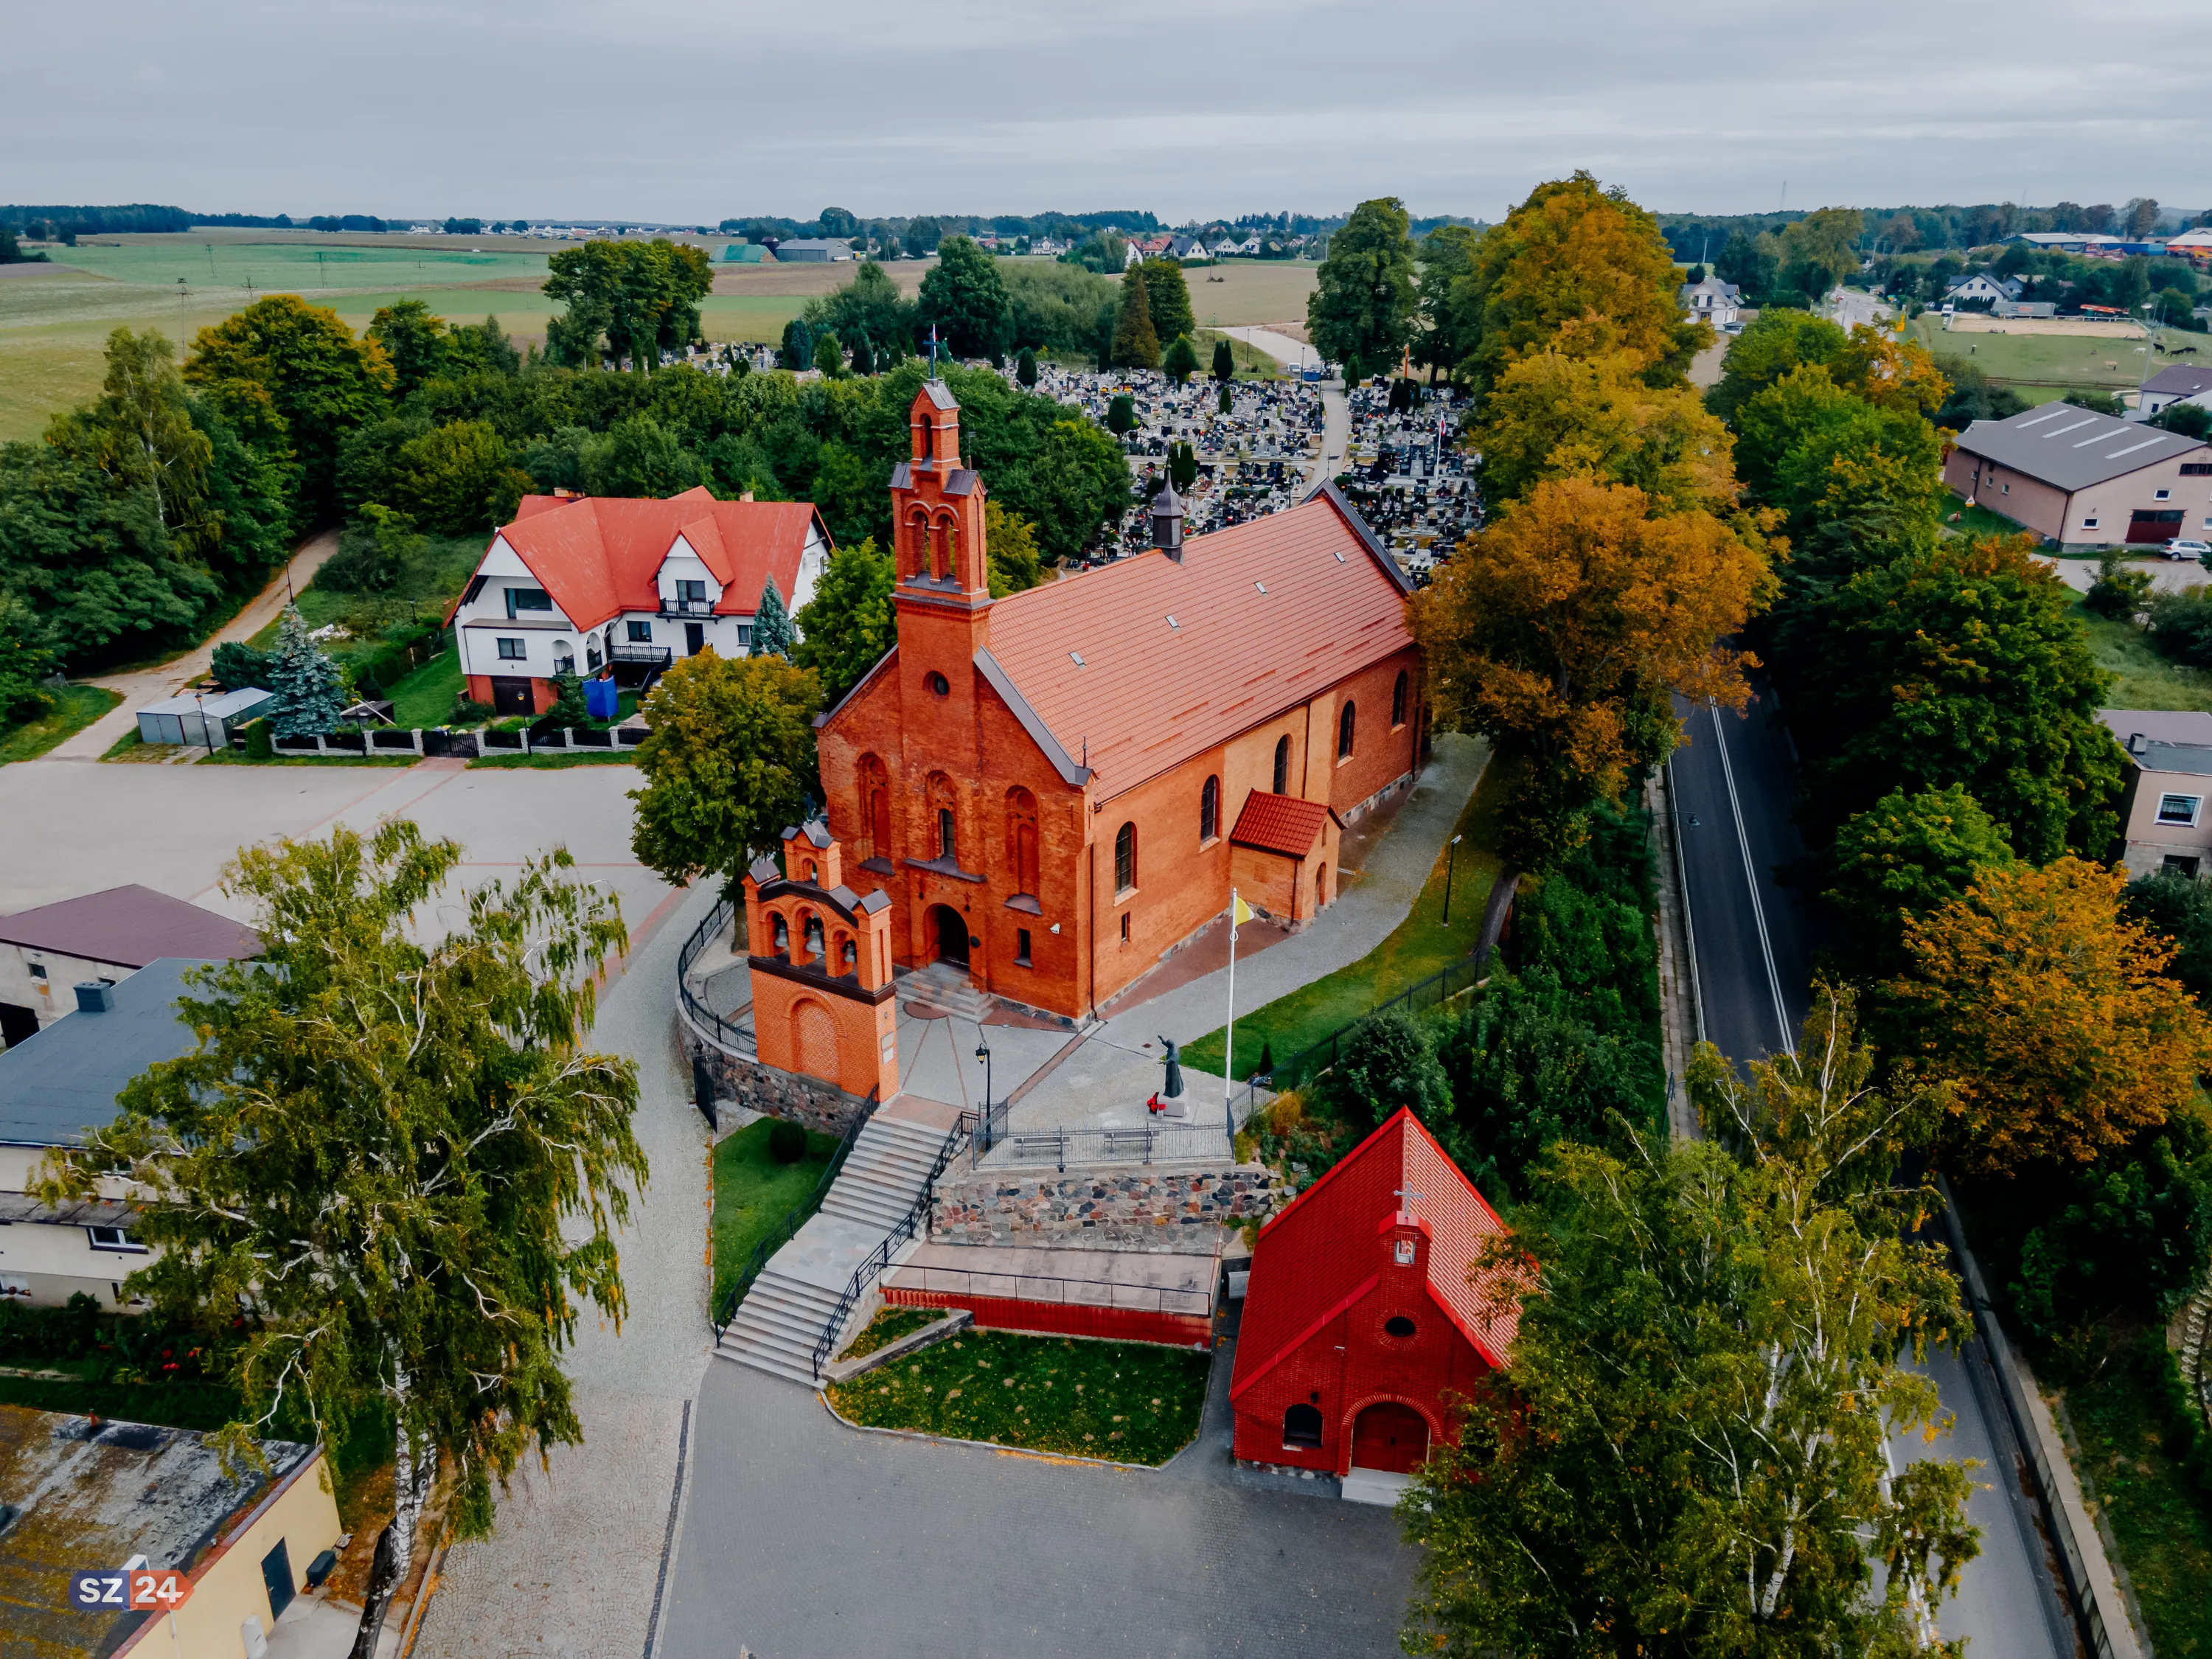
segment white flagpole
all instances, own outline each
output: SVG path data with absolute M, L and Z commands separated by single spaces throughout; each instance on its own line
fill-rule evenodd
M 1227 1044 L 1224 1062 L 1224 1109 L 1233 1131 L 1234 1046 L 1234 975 L 1237 935 L 1237 893 L 1232 885 L 1230 911 L 1227 1035 Z

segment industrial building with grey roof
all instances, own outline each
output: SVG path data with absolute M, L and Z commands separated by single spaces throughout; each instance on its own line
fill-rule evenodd
M 2063 547 L 2091 550 L 2114 544 L 2157 545 L 2178 538 L 2201 538 L 2212 529 L 2212 446 L 2192 438 L 2063 403 L 2050 403 L 2002 421 L 1976 421 L 1960 435 L 1944 463 L 1946 482 L 1966 501 L 1984 507 Z

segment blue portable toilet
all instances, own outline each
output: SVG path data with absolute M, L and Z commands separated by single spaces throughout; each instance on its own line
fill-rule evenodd
M 618 708 L 619 690 L 611 678 L 597 678 L 584 682 L 585 702 L 590 718 L 599 720 L 611 720 L 617 717 Z

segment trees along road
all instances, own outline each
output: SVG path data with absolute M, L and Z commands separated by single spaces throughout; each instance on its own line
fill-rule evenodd
M 1793 1047 L 1809 1002 L 1814 923 L 1795 893 L 1781 886 L 1775 873 L 1804 855 L 1790 808 L 1794 759 L 1770 691 L 1763 687 L 1742 715 L 1676 699 L 1687 741 L 1669 763 L 1668 786 L 1676 822 L 1702 1033 L 1737 1063 Z M 1936 1381 L 1954 1424 L 1932 1446 L 1916 1435 L 1892 1437 L 1891 1456 L 1899 1464 L 1929 1455 L 1979 1458 L 1968 1518 L 1980 1528 L 1982 1554 L 1965 1569 L 1958 1593 L 1939 1608 L 1936 1622 L 1942 1635 L 1972 1637 L 1972 1651 L 2013 1659 L 2061 1659 L 2076 1650 L 2071 1625 L 2018 1468 L 2018 1455 L 1981 1344 L 1964 1352 L 1930 1351 L 1923 1369 Z

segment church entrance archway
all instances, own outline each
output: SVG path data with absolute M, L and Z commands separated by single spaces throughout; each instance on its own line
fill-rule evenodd
M 1419 1413 L 1410 1407 L 1393 1401 L 1373 1404 L 1360 1412 L 1354 1424 L 1352 1468 L 1409 1474 L 1419 1468 L 1428 1453 L 1428 1427 Z
M 969 962 L 969 934 L 966 918 L 952 907 L 940 905 L 933 908 L 931 916 L 936 944 L 937 959 L 966 969 Z

